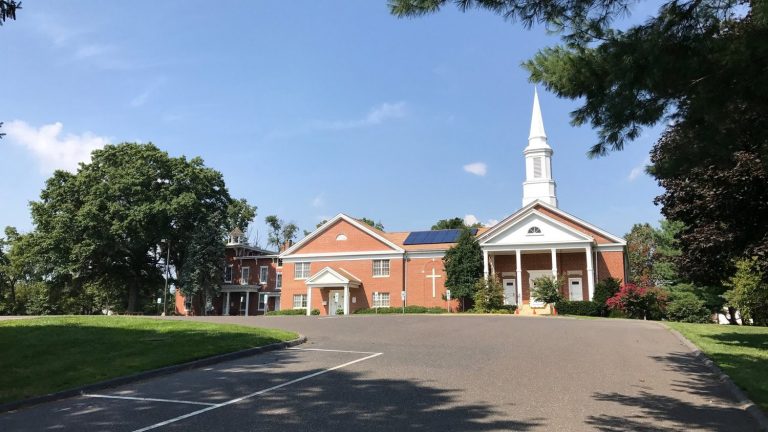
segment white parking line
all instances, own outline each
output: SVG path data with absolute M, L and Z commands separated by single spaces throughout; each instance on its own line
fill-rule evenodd
M 288 348 L 288 350 L 310 351 L 331 352 L 343 353 L 362 354 L 377 354 L 374 352 L 353 351 L 345 350 L 328 349 L 312 348 L 303 348 L 292 347 Z
M 213 403 L 179 400 L 165 399 L 151 398 L 135 397 L 123 396 L 109 395 L 89 394 L 82 394 L 83 397 L 94 398 L 118 399 L 129 400 L 159 402 L 201 405 L 210 406 L 217 405 Z
M 287 382 L 262 390 L 237 398 L 205 408 L 155 424 L 133 431 L 134 432 L 143 432 L 154 429 L 213 410 L 219 408 L 226 406 L 288 386 L 317 376 L 367 360 L 374 358 L 384 353 L 372 353 L 374 354 L 355 360 L 327 369 L 297 378 Z

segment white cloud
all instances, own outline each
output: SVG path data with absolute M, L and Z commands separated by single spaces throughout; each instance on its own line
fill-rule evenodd
M 109 142 L 108 138 L 97 136 L 89 132 L 78 135 L 72 134 L 62 135 L 63 124 L 58 122 L 35 128 L 20 120 L 15 120 L 4 125 L 3 129 L 7 134 L 7 138 L 12 142 L 27 149 L 38 160 L 40 172 L 47 174 L 57 169 L 62 169 L 75 172 L 79 162 L 89 162 L 92 151 L 103 147 Z
M 468 214 L 464 216 L 464 224 L 470 226 L 475 224 L 479 222 L 478 218 L 474 215 L 472 214 Z
M 325 204 L 324 195 L 323 193 L 322 193 L 315 197 L 314 197 L 311 204 L 315 208 L 323 206 Z
M 474 162 L 476 163 L 471 163 L 463 166 L 464 171 L 478 176 L 485 176 L 487 172 L 487 165 L 482 162 Z
M 362 118 L 354 120 L 334 121 L 318 121 L 312 122 L 311 126 L 316 129 L 339 130 L 354 129 L 378 125 L 388 120 L 392 119 L 403 118 L 406 114 L 406 103 L 403 101 L 393 103 L 383 103 L 370 109 L 366 116 Z
M 466 214 L 463 219 L 465 225 L 470 226 L 479 223 L 486 227 L 491 227 L 498 223 L 499 221 L 495 219 L 490 219 L 485 222 L 481 222 L 475 215 L 471 214 Z
M 646 166 L 650 164 L 650 160 L 651 159 L 647 158 L 645 160 L 631 170 L 627 178 L 630 182 L 635 180 L 641 175 L 645 173 Z

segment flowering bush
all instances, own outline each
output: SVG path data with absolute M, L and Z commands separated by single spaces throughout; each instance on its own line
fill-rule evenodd
M 667 292 L 653 287 L 649 288 L 643 287 L 630 283 L 624 283 L 617 294 L 605 301 L 608 308 L 612 310 L 618 310 L 624 313 L 628 318 L 643 319 L 660 319 L 667 301 Z

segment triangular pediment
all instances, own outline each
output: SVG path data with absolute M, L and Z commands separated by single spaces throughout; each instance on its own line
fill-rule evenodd
M 317 287 L 340 286 L 348 285 L 351 287 L 355 287 L 361 284 L 360 280 L 356 278 L 344 270 L 342 268 L 338 271 L 330 267 L 325 267 L 306 280 L 305 285 Z
M 355 219 L 340 213 L 281 254 L 282 257 L 293 255 L 305 255 L 346 252 L 381 252 L 385 251 L 398 252 L 403 252 L 403 249 L 386 238 L 383 233 Z
M 532 209 L 512 220 L 504 221 L 505 226 L 494 227 L 494 233 L 481 241 L 481 245 L 511 245 L 534 244 L 565 243 L 592 241 L 593 239 L 581 232 Z

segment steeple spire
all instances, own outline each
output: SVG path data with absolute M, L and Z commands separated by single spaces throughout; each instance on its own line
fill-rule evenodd
M 523 183 L 523 197 L 522 202 L 523 206 L 538 200 L 557 207 L 556 185 L 552 175 L 551 159 L 553 152 L 547 141 L 537 91 L 535 87 L 530 132 L 527 146 L 524 151 L 526 167 L 526 179 Z
M 543 123 L 542 113 L 541 112 L 538 95 L 536 86 L 534 89 L 534 95 L 533 106 L 530 130 L 529 139 L 530 140 L 534 138 L 544 138 L 546 141 L 546 135 Z

